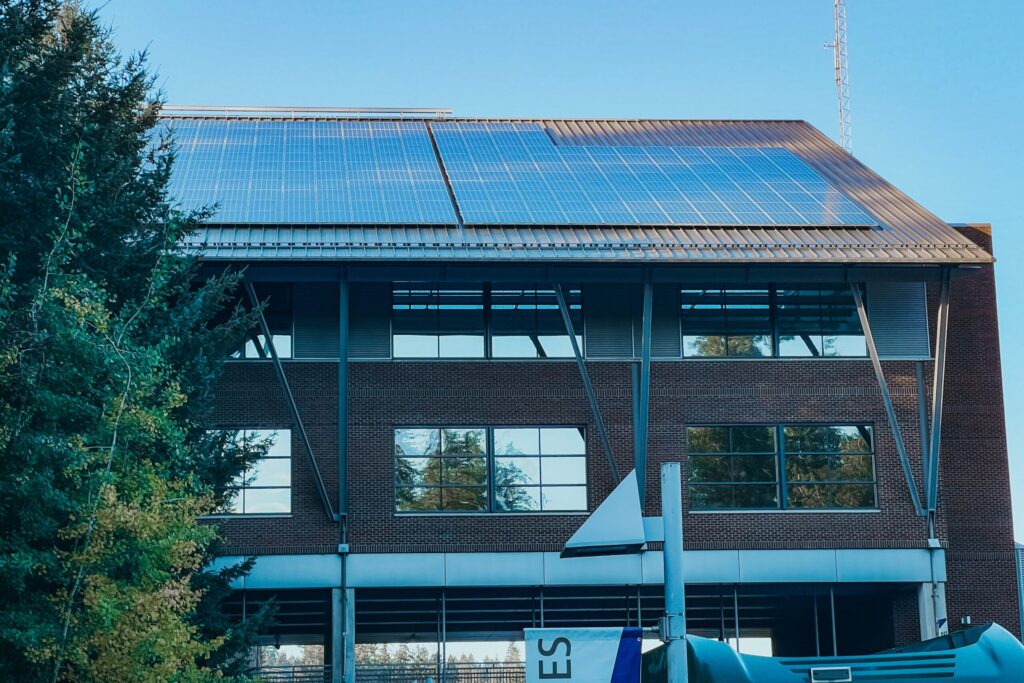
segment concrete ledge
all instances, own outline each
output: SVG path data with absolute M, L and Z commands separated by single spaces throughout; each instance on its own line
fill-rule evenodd
M 641 555 L 561 559 L 557 553 L 407 553 L 351 554 L 347 560 L 348 588 L 386 587 L 633 585 L 660 585 L 663 580 L 661 551 L 649 551 Z M 927 549 L 841 549 L 837 550 L 743 550 L 687 551 L 684 570 L 688 584 L 824 583 L 918 583 L 932 580 L 931 556 Z M 341 558 L 337 555 L 277 555 L 258 557 L 250 575 L 236 582 L 235 587 L 252 589 L 335 588 L 340 586 Z M 946 581 L 944 550 L 936 553 L 935 579 Z M 244 557 L 222 557 L 215 561 L 214 568 L 243 561 Z

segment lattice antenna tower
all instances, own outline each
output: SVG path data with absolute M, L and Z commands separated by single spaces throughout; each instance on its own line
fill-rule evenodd
M 847 152 L 852 152 L 852 128 L 848 62 L 847 35 L 847 13 L 845 0 L 834 0 L 834 39 L 832 43 L 827 43 L 825 47 L 833 49 L 834 55 L 834 77 L 837 90 L 839 121 L 839 133 L 840 143 Z

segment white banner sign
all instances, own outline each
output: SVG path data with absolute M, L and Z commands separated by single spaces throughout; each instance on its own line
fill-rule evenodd
M 642 631 L 638 628 L 623 628 L 533 629 L 525 629 L 526 665 L 526 683 L 640 683 Z

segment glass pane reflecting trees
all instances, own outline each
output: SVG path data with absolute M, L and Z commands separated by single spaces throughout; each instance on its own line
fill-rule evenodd
M 696 426 L 687 429 L 690 505 L 694 509 L 736 509 L 759 508 L 816 509 L 875 508 L 877 504 L 874 461 L 873 428 L 867 425 L 811 425 L 745 426 Z
M 405 428 L 395 430 L 395 459 L 396 509 L 400 512 L 480 512 L 581 511 L 587 509 L 585 439 L 581 427 L 473 428 Z

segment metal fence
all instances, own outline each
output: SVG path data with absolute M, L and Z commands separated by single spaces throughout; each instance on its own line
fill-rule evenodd
M 273 665 L 257 667 L 249 670 L 247 674 L 255 678 L 262 683 L 322 683 L 331 681 L 331 675 L 330 666 L 314 665 Z
M 525 663 L 448 663 L 440 670 L 437 664 L 389 664 L 363 664 L 357 666 L 356 679 L 358 683 L 525 683 Z
M 390 663 L 357 665 L 356 679 L 358 683 L 525 683 L 525 663 L 508 663 L 448 663 L 441 672 L 436 663 Z M 262 683 L 322 683 L 331 681 L 331 671 L 329 666 L 304 665 L 275 665 L 252 668 L 247 673 Z

